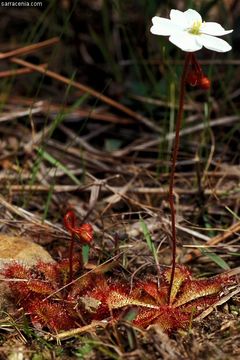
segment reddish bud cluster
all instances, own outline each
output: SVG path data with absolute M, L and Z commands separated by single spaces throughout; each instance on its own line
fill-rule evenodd
M 75 226 L 76 218 L 75 213 L 71 210 L 69 210 L 64 217 L 64 222 L 65 226 L 70 233 L 71 235 L 71 242 L 69 250 L 69 283 L 71 283 L 73 279 L 73 250 L 75 237 L 80 240 L 81 244 L 88 244 L 88 245 L 92 242 L 93 236 L 93 229 L 91 225 L 86 223 L 80 226 Z
M 66 228 L 72 235 L 76 235 L 76 236 L 82 243 L 89 244 L 92 242 L 93 236 L 93 229 L 91 225 L 86 223 L 80 226 L 77 226 L 75 225 L 76 219 L 75 213 L 71 210 L 69 210 L 64 217 L 64 223 Z
M 205 90 L 207 90 L 211 87 L 211 83 L 209 79 L 205 76 L 202 76 L 199 82 L 199 87 Z
M 201 67 L 196 58 L 194 54 L 192 54 L 191 61 L 190 67 L 191 65 L 191 67 L 187 74 L 186 79 L 186 83 L 194 87 L 197 86 L 201 88 L 202 89 L 207 90 L 211 87 L 211 83 L 209 79 L 204 75 Z

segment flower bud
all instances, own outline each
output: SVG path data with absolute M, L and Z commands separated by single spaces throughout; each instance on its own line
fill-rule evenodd
M 191 70 L 188 74 L 186 79 L 186 83 L 193 87 L 197 85 L 199 80 L 199 76 L 195 70 Z
M 71 210 L 69 210 L 64 217 L 64 222 L 65 226 L 69 232 L 73 235 L 77 236 L 77 237 L 81 242 L 86 244 L 90 244 L 93 238 L 93 229 L 91 225 L 87 223 L 83 224 L 80 226 L 76 226 L 75 224 L 76 218 L 75 213 Z
M 211 83 L 209 79 L 205 76 L 202 76 L 198 83 L 199 87 L 202 89 L 207 90 L 211 87 Z
M 86 223 L 84 224 L 78 228 L 77 227 L 74 231 L 74 233 L 80 240 L 80 241 L 86 244 L 90 244 L 93 238 L 93 230 L 92 226 L 88 223 Z

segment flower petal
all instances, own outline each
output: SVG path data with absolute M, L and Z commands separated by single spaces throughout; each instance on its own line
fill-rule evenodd
M 226 30 L 219 24 L 215 22 L 206 22 L 202 23 L 200 31 L 201 33 L 210 35 L 215 36 L 222 36 L 230 33 L 234 30 Z
M 199 50 L 202 48 L 202 44 L 198 42 L 198 37 L 200 36 L 196 36 L 182 31 L 178 31 L 180 32 L 174 33 L 170 36 L 169 41 L 184 51 L 189 52 L 194 52 Z
M 184 21 L 186 22 L 187 19 L 188 25 L 192 25 L 193 23 L 197 21 L 198 22 L 202 22 L 202 18 L 200 14 L 196 11 L 192 9 L 189 9 L 185 11 L 184 14 L 186 20 Z
M 208 49 L 211 50 L 219 52 L 226 52 L 231 50 L 232 48 L 225 40 L 209 35 L 208 35 L 203 34 L 198 36 L 198 42 Z
M 170 12 L 170 18 L 172 22 L 172 23 L 176 24 L 179 28 L 184 29 L 186 26 L 186 20 L 185 16 L 183 12 L 178 10 L 172 9 Z
M 153 34 L 157 35 L 168 36 L 172 34 L 173 32 L 178 31 L 178 28 L 173 24 L 171 20 L 164 18 L 156 16 L 152 18 L 153 25 L 150 29 L 150 32 Z

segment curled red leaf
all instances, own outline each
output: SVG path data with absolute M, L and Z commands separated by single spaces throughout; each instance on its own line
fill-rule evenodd
M 64 217 L 64 223 L 66 228 L 71 234 L 72 235 L 76 235 L 76 236 L 81 242 L 85 244 L 89 244 L 92 242 L 93 238 L 93 229 L 91 225 L 87 223 L 84 224 L 80 226 L 76 226 L 76 217 L 75 213 L 71 210 L 69 210 Z

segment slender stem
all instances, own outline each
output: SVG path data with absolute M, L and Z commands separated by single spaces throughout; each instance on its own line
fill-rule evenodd
M 176 123 L 175 136 L 174 144 L 172 152 L 172 160 L 170 176 L 169 183 L 169 203 L 171 214 L 171 220 L 172 242 L 172 267 L 171 274 L 169 291 L 168 296 L 168 303 L 171 304 L 171 293 L 173 285 L 176 265 L 176 220 L 175 216 L 174 193 L 174 183 L 176 164 L 179 148 L 179 135 L 181 127 L 182 122 L 184 101 L 185 93 L 185 89 L 186 79 L 188 72 L 188 68 L 192 58 L 193 54 L 191 53 L 187 53 L 185 59 L 183 71 L 181 78 L 180 91 L 179 103 L 177 119 Z
M 69 251 L 69 283 L 71 283 L 73 279 L 73 255 L 74 239 L 74 235 L 72 232 L 71 237 L 71 241 Z
M 75 215 L 73 211 L 69 211 L 66 215 L 64 219 L 66 228 L 71 232 L 71 240 L 69 250 L 69 283 L 71 283 L 73 279 L 73 257 L 74 239 L 74 234 L 73 230 L 75 227 Z

